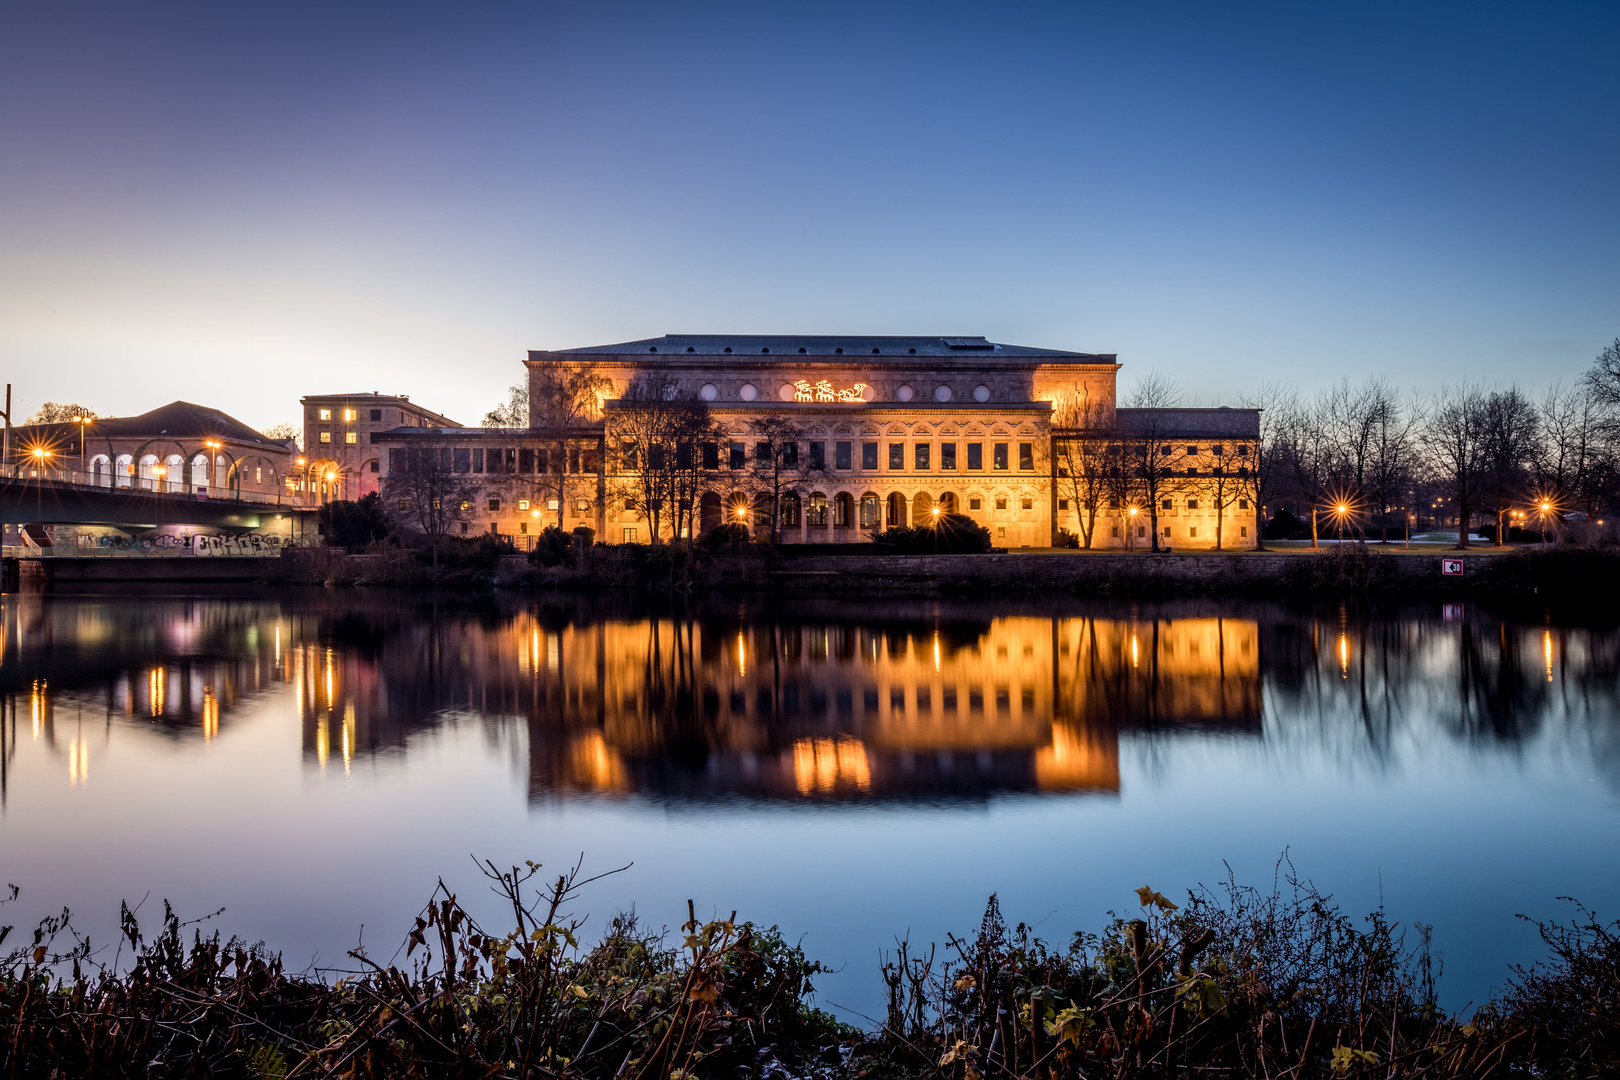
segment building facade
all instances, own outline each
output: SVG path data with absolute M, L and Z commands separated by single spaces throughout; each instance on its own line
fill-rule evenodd
M 304 451 L 298 464 L 296 484 L 322 501 L 333 499 L 355 499 L 378 491 L 381 465 L 371 439 L 372 433 L 395 428 L 455 428 L 455 421 L 413 403 L 404 395 L 373 394 L 313 395 L 302 398 L 304 437 Z
M 450 468 L 480 482 L 468 489 L 462 531 L 531 534 L 548 525 L 591 527 L 605 543 L 642 542 L 735 521 L 793 543 L 857 542 L 886 527 L 927 524 L 946 512 L 967 515 L 988 529 L 997 547 L 1049 547 L 1061 532 L 1087 532 L 1096 548 L 1254 547 L 1258 533 L 1248 465 L 1258 438 L 1258 412 L 1248 409 L 1115 409 L 1116 356 L 1006 345 L 978 337 L 669 336 L 635 342 L 529 354 L 530 428 L 525 431 L 480 429 L 392 430 L 373 434 L 383 478 L 409 460 L 411 447 L 436 446 Z M 661 402 L 701 404 L 708 428 L 699 446 L 680 448 L 697 480 L 689 519 L 652 505 L 634 474 L 648 467 L 628 430 Z M 559 432 L 554 401 L 561 373 L 591 375 L 591 406 Z

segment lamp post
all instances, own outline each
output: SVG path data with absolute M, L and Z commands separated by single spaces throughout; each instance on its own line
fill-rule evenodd
M 70 421 L 80 427 L 80 436 L 79 443 L 81 454 L 81 473 L 85 472 L 85 452 L 86 428 L 91 421 L 91 417 L 81 416 L 73 416 Z

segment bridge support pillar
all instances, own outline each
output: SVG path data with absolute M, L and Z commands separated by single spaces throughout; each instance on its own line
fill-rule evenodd
M 47 559 L 20 559 L 18 591 L 27 592 L 49 592 L 54 582 L 55 568 Z

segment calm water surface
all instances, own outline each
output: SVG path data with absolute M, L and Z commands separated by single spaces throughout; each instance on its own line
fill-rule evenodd
M 820 979 L 821 999 L 855 1015 L 881 1009 L 877 956 L 900 933 L 933 940 L 975 926 L 987 894 L 1055 940 L 1126 909 L 1144 883 L 1169 894 L 1225 875 L 1267 885 L 1280 852 L 1356 914 L 1383 903 L 1397 920 L 1433 922 L 1451 1005 L 1484 998 L 1511 964 L 1538 956 L 1533 930 L 1513 915 L 1559 916 L 1561 894 L 1620 916 L 1620 631 L 1453 605 L 1378 612 L 1232 604 L 956 604 L 900 599 L 707 603 L 673 611 L 620 600 L 443 599 L 321 591 L 184 596 L 6 596 L 0 599 L 0 691 L 4 697 L 0 878 L 24 888 L 2 921 L 21 924 L 66 904 L 98 940 L 111 941 L 121 897 L 200 916 L 223 906 L 222 927 L 283 949 L 292 963 L 337 962 L 362 936 L 375 957 L 389 955 L 440 875 L 465 897 L 482 895 L 468 856 L 630 869 L 591 887 L 592 921 L 631 904 L 655 925 L 677 925 L 691 896 L 703 910 L 779 924 L 838 973 Z

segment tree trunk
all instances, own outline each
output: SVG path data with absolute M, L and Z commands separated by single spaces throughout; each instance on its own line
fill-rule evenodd
M 1467 520 L 1469 516 L 1467 503 L 1465 499 L 1459 497 L 1458 504 L 1458 530 L 1459 534 L 1458 549 L 1467 549 L 1469 545 Z

